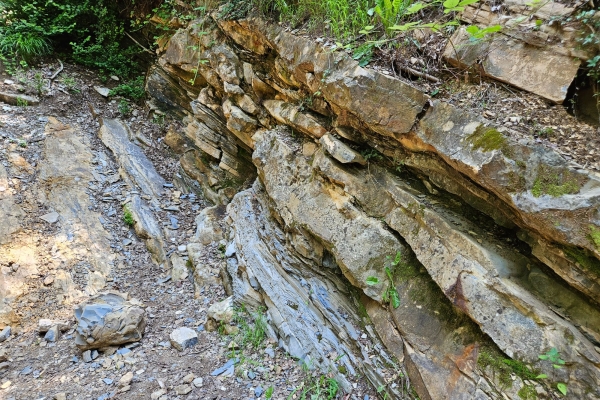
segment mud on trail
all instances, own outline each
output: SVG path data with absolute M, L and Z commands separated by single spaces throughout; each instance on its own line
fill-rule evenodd
M 181 182 L 178 164 L 162 141 L 168 127 L 162 118 L 151 119 L 148 110 L 132 104 L 127 116 L 119 113 L 117 100 L 100 96 L 92 87 L 101 84 L 91 73 L 67 64 L 61 75 L 73 79 L 77 93 L 58 82 L 46 81 L 39 105 L 0 105 L 0 332 L 0 399 L 190 399 L 299 398 L 305 388 L 320 377 L 281 352 L 271 338 L 252 346 L 243 336 L 258 329 L 253 317 L 237 310 L 233 322 L 217 325 L 206 316 L 209 308 L 227 297 L 223 283 L 223 210 L 217 210 Z M 76 325 L 73 309 L 79 304 L 103 292 L 117 293 L 122 297 L 139 301 L 145 310 L 146 329 L 141 341 L 84 353 L 75 345 Z M 199 338 L 196 344 L 180 352 L 171 346 L 169 335 L 180 326 L 192 329 Z M 20 82 L 6 76 L 0 77 L 0 91 L 11 94 L 31 91 L 26 74 Z M 375 398 L 375 392 L 359 380 L 353 393 L 343 398 Z M 57 341 L 45 334 L 50 325 L 58 326 Z M 232 357 L 237 362 L 233 368 L 222 368 Z M 50 66 L 42 66 L 41 72 L 51 75 Z M 130 227 L 125 221 L 130 217 L 136 222 Z

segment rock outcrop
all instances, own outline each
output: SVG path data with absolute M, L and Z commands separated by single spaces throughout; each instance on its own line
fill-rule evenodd
M 226 263 L 235 301 L 252 308 L 266 306 L 272 335 L 285 350 L 325 371 L 337 371 L 337 379 L 348 390 L 348 374 L 362 373 L 376 386 L 389 383 L 377 367 L 393 356 L 411 382 L 397 382 L 400 386 L 411 385 L 423 399 L 517 398 L 525 393 L 553 390 L 558 382 L 568 383 L 570 396 L 600 399 L 600 309 L 600 176 L 568 164 L 558 153 L 523 139 L 513 140 L 510 131 L 449 104 L 433 100 L 408 83 L 359 66 L 355 61 L 257 19 L 212 22 L 208 16 L 202 23 L 207 33 L 200 36 L 191 28 L 178 30 L 148 80 L 149 93 L 184 93 L 175 99 L 154 95 L 153 105 L 182 116 L 186 129 L 168 134 L 187 177 L 200 183 L 206 199 L 227 206 L 229 228 L 224 230 Z M 192 261 L 194 248 L 220 240 L 220 226 L 216 236 L 199 232 L 210 215 L 199 221 L 198 242 L 189 247 Z M 210 60 L 197 69 L 199 78 L 193 87 L 178 85 L 198 59 Z M 538 357 L 555 348 L 566 365 L 558 370 Z M 365 325 L 372 334 L 367 352 L 355 332 Z M 560 103 L 562 87 L 541 95 Z M 389 396 L 402 397 L 399 386 L 386 385 Z M 186 43 L 198 43 L 197 55 L 189 53 Z M 568 80 L 574 67 L 553 78 Z M 211 280 L 208 274 L 193 273 L 198 280 Z M 540 372 L 549 376 L 547 380 L 534 380 Z

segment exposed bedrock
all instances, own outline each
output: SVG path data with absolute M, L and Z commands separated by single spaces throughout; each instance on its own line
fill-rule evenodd
M 215 22 L 208 17 L 175 33 L 147 82 L 154 106 L 181 116 L 186 128 L 170 132 L 164 140 L 180 157 L 182 179 L 198 183 L 205 197 L 216 204 L 228 204 L 227 263 L 235 300 L 251 307 L 266 306 L 273 334 L 291 355 L 310 361 L 323 371 L 337 371 L 339 381 L 347 386 L 346 374 L 364 373 L 376 386 L 386 383 L 391 396 L 404 397 L 407 386 L 415 389 L 421 399 L 515 398 L 534 391 L 540 398 L 555 396 L 557 382 L 566 383 L 572 398 L 600 398 L 600 177 L 569 162 L 550 149 L 524 139 L 514 140 L 510 131 L 446 103 L 433 100 L 405 82 L 359 66 L 342 52 L 334 52 L 258 19 Z M 395 357 L 398 372 L 407 372 L 410 382 L 396 378 L 396 389 L 377 367 Z M 557 369 L 539 356 L 555 348 L 566 365 Z M 360 326 L 372 333 L 368 352 L 355 335 Z M 398 252 L 403 259 L 390 265 Z M 542 372 L 548 379 L 533 379 Z

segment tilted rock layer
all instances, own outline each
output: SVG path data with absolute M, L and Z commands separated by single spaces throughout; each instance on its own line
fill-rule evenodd
M 235 301 L 253 307 L 266 306 L 272 331 L 286 351 L 326 371 L 337 371 L 337 378 L 347 390 L 346 374 L 362 373 L 377 386 L 388 383 L 377 367 L 394 355 L 421 399 L 484 399 L 556 392 L 556 383 L 566 383 L 572 398 L 600 398 L 600 248 L 600 178 L 585 170 L 571 168 L 557 153 L 524 140 L 514 141 L 507 130 L 444 102 L 432 102 L 428 96 L 404 82 L 359 66 L 356 62 L 260 20 L 217 21 L 207 18 L 176 32 L 146 81 L 154 106 L 175 112 L 188 125 L 183 132 L 170 132 L 167 143 L 180 155 L 183 175 L 200 183 L 204 195 L 214 203 L 228 204 L 227 263 Z M 373 354 L 366 353 L 355 332 L 362 325 L 375 332 Z M 557 370 L 538 356 L 556 348 L 565 365 Z M 402 397 L 402 391 L 387 384 L 389 396 Z M 544 380 L 533 380 L 538 371 L 549 376 Z M 523 364 L 533 371 L 524 374 Z

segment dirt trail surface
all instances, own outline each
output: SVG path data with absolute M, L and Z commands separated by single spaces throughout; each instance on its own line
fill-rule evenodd
M 73 94 L 59 84 L 48 85 L 39 105 L 26 107 L 0 103 L 0 360 L 0 399 L 229 399 L 264 398 L 272 393 L 272 399 L 298 398 L 309 374 L 267 339 L 258 346 L 233 344 L 240 336 L 222 334 L 238 330 L 242 316 L 216 330 L 207 317 L 209 307 L 227 297 L 220 276 L 224 253 L 220 243 L 198 244 L 195 217 L 209 205 L 204 200 L 177 187 L 177 163 L 162 142 L 166 127 L 148 119 L 146 110 L 134 106 L 125 119 L 131 130 L 117 120 L 117 102 L 100 96 L 92 87 L 99 84 L 85 72 L 68 65 L 63 73 L 76 81 L 81 92 Z M 144 307 L 146 327 L 141 341 L 84 353 L 75 345 L 76 325 L 73 308 L 98 294 L 111 291 Z M 179 351 L 170 344 L 170 333 L 185 326 L 199 337 L 196 344 Z M 344 398 L 360 399 L 376 397 L 374 391 L 357 381 L 354 392 Z M 2 85 L 2 91 L 17 93 L 28 85 L 8 82 Z M 124 223 L 124 209 L 137 221 L 134 227 Z M 102 119 L 112 131 L 98 136 Z M 188 250 L 193 253 L 195 272 L 191 274 Z M 122 127 L 126 135 L 109 137 Z M 224 213 L 213 213 L 224 218 Z

